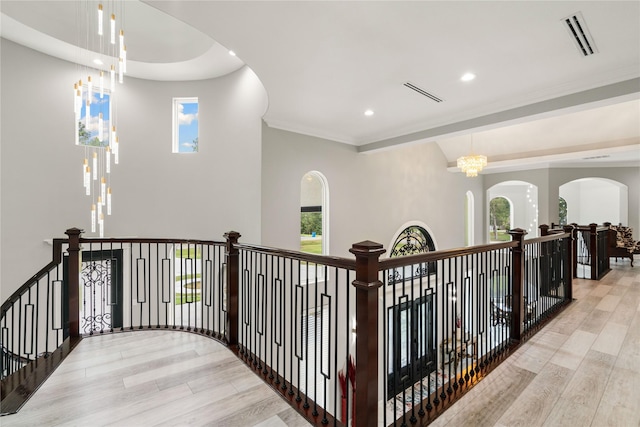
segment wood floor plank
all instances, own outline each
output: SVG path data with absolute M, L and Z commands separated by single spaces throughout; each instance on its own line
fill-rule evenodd
M 587 354 L 579 370 L 575 372 L 545 421 L 543 425 L 554 426 L 574 425 L 583 426 L 590 425 L 609 380 L 610 375 L 615 363 L 615 356 L 590 350 Z

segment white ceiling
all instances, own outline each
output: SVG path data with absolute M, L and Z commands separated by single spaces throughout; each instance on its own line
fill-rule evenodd
M 271 126 L 357 145 L 361 152 L 390 148 L 399 144 L 436 141 L 452 166 L 458 156 L 471 150 L 471 133 L 474 150 L 490 157 L 487 172 L 540 167 L 640 165 L 640 1 L 604 1 L 468 1 L 152 1 L 126 1 L 124 17 L 130 75 L 157 80 L 186 80 L 216 77 L 248 64 L 262 81 L 269 95 L 269 108 L 264 119 Z M 1 1 L 3 37 L 74 62 L 90 61 L 93 54 L 72 47 L 77 39 L 79 18 L 86 8 L 94 8 L 97 3 Z M 587 58 L 579 52 L 562 20 L 579 11 L 598 51 Z M 439 104 L 402 86 L 408 81 L 444 100 Z M 459 81 L 463 73 L 470 71 L 478 76 L 470 82 Z M 371 118 L 363 115 L 367 108 L 376 112 Z M 233 49 L 239 57 L 229 56 L 228 49 Z

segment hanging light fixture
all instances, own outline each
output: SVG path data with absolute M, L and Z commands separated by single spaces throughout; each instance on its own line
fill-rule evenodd
M 94 0 L 77 1 L 78 16 L 86 16 L 86 23 L 78 23 L 78 40 L 87 43 L 80 47 L 78 64 L 94 62 L 98 69 L 84 66 L 78 66 L 81 76 L 73 85 L 74 133 L 74 144 L 83 147 L 84 151 L 82 168 L 83 192 L 90 197 L 91 232 L 98 232 L 101 238 L 104 234 L 104 217 L 112 214 L 111 163 L 113 154 L 115 165 L 119 162 L 118 136 L 116 135 L 115 98 L 116 80 L 122 85 L 126 71 L 127 52 L 125 44 L 123 22 L 126 0 L 99 1 L 96 9 Z M 97 60 L 90 51 L 102 55 Z M 86 58 L 89 53 L 92 57 Z
M 473 154 L 473 135 L 471 135 L 471 155 L 466 156 L 462 156 L 457 159 L 457 167 L 463 172 L 465 172 L 467 177 L 477 177 L 478 173 L 487 165 L 487 157 L 483 155 L 479 155 Z

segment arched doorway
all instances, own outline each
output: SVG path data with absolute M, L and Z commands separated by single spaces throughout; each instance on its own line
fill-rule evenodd
M 624 184 L 613 180 L 602 178 L 582 178 L 565 183 L 559 187 L 559 196 L 566 201 L 567 217 L 567 223 L 576 223 L 582 225 L 593 223 L 601 224 L 605 222 L 628 224 L 628 187 Z
M 538 228 L 538 187 L 528 182 L 520 181 L 508 181 L 494 185 L 487 192 L 487 224 L 488 241 L 506 241 L 510 240 L 510 236 L 506 233 L 509 229 L 520 228 L 527 231 L 527 238 L 537 237 L 539 233 Z M 496 224 L 492 224 L 491 211 L 491 201 L 499 197 L 506 199 L 509 203 L 509 212 L 508 229 L 499 228 L 498 233 L 498 237 L 496 240 L 496 232 L 495 228 Z M 502 222 L 503 227 L 507 225 L 507 221 Z M 506 210 L 504 203 L 502 209 Z
M 329 191 L 327 181 L 324 175 L 317 171 L 309 171 L 301 178 L 300 203 L 300 250 L 304 252 L 320 254 L 328 254 L 329 250 Z

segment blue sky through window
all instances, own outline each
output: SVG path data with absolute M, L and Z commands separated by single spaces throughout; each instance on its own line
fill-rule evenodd
M 198 117 L 198 101 L 194 102 L 180 102 L 178 105 L 178 150 L 179 153 L 192 152 L 198 152 L 198 126 L 199 122 Z
M 100 98 L 99 92 L 93 92 L 90 107 L 90 115 L 89 126 L 87 126 L 86 115 L 86 101 L 84 97 L 83 98 L 80 115 L 80 125 L 78 130 L 80 135 L 80 145 L 86 145 L 105 147 L 109 145 L 110 131 L 111 127 L 110 118 L 110 94 L 105 91 L 103 98 Z M 103 139 L 99 142 L 99 116 L 102 112 L 103 124 Z

